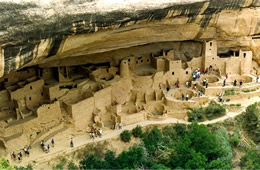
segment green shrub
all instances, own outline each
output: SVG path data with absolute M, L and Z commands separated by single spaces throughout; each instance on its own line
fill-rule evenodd
M 131 139 L 131 134 L 129 130 L 124 130 L 120 135 L 122 141 L 127 142 L 129 142 Z
M 239 145 L 240 141 L 240 139 L 236 136 L 232 136 L 230 140 L 231 145 L 237 147 Z
M 133 136 L 136 137 L 141 137 L 142 135 L 142 127 L 139 125 L 137 125 L 132 131 Z
M 149 153 L 153 153 L 155 149 L 156 149 L 159 142 L 161 142 L 162 138 L 162 134 L 160 130 L 159 130 L 157 126 L 154 126 L 152 130 L 146 131 L 143 136 L 143 141 Z
M 240 107 L 242 105 L 239 103 L 235 105 L 238 106 Z
M 77 165 L 73 164 L 75 163 L 71 161 L 68 163 L 68 170 L 78 170 L 79 169 Z
M 230 106 L 236 106 L 236 104 L 230 104 Z
M 64 165 L 60 163 L 56 165 L 51 169 L 56 170 L 64 170 Z
M 229 102 L 230 101 L 229 97 L 227 100 L 226 98 L 226 102 Z
M 201 106 L 200 108 L 188 108 L 189 112 L 188 110 L 188 121 L 192 122 L 193 121 L 200 122 L 198 121 L 203 121 L 203 116 L 204 110 Z
M 21 166 L 19 167 L 15 166 L 14 168 L 17 170 L 33 170 L 33 168 L 31 164 L 29 164 L 25 167 Z M 2 169 L 1 166 L 0 169 Z
M 168 137 L 172 138 L 176 137 L 176 131 L 175 126 L 165 126 L 167 127 L 163 127 L 162 132 L 164 136 L 168 136 Z
M 247 93 L 251 91 L 252 90 L 246 89 L 241 91 L 245 92 L 243 93 Z
M 251 105 L 246 108 L 246 112 L 244 114 L 243 124 L 248 133 L 251 135 L 255 143 L 260 143 L 260 110 L 257 103 L 256 103 L 252 105 Z
M 226 111 L 225 107 L 221 106 L 222 105 L 215 103 L 217 102 L 211 101 L 208 107 L 206 108 L 205 109 L 205 113 L 206 117 L 210 120 L 221 116 L 225 115 Z
M 255 149 L 250 149 L 241 159 L 242 170 L 243 169 L 260 169 L 260 158 L 259 160 L 260 151 Z
M 236 94 L 234 89 L 230 90 L 225 90 L 224 95 L 224 96 L 228 96 L 235 95 Z

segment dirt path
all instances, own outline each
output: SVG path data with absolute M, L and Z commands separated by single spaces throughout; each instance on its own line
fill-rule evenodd
M 74 141 L 74 148 L 69 147 L 70 139 L 71 135 L 59 134 L 55 137 L 55 147 L 50 149 L 52 150 L 48 153 L 44 153 L 41 149 L 40 147 L 41 146 L 32 148 L 30 157 L 24 157 L 22 162 L 20 163 L 16 162 L 12 162 L 12 164 L 20 166 L 25 166 L 31 163 L 37 164 L 49 161 L 55 157 L 60 156 L 71 153 L 75 151 L 83 148 L 88 144 L 94 142 L 102 141 L 119 136 L 122 131 L 125 130 L 130 130 L 134 128 L 138 125 L 144 126 L 160 124 L 171 124 L 178 123 L 189 124 L 191 123 L 184 120 L 173 118 L 167 118 L 166 120 L 156 121 L 148 120 L 126 126 L 124 126 L 122 130 L 112 130 L 105 133 L 102 138 L 97 138 L 94 140 L 90 139 L 89 134 L 78 135 L 73 137 Z M 237 112 L 228 112 L 225 116 L 212 120 L 199 123 L 201 124 L 214 124 L 214 123 L 223 121 L 229 118 L 232 118 L 240 114 L 245 110 L 247 106 L 259 101 L 259 97 L 255 97 L 244 101 L 233 101 L 242 103 L 242 105 L 241 109 Z M 10 156 L 8 156 L 8 159 L 11 160 Z M 50 141 L 46 141 L 46 143 L 50 143 Z

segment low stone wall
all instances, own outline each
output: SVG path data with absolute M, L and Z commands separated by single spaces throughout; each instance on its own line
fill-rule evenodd
M 121 119 L 122 126 L 123 125 L 128 125 L 144 121 L 147 119 L 146 113 L 145 111 L 141 111 L 141 112 L 133 114 L 122 113 L 118 116 L 120 117 L 119 120 Z
M 232 101 L 233 100 L 248 99 L 246 98 L 260 96 L 260 91 L 254 91 L 256 92 L 241 93 L 237 95 L 223 96 L 223 98 L 224 100 L 229 99 Z

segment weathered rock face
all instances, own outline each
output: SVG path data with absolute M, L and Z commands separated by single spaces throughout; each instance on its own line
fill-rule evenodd
M 165 42 L 173 42 L 173 46 L 184 52 L 178 56 L 188 59 L 199 55 L 202 46 L 194 41 L 214 39 L 218 41 L 219 52 L 224 53 L 230 50 L 245 49 L 253 51 L 254 59 L 260 64 L 260 0 L 186 0 L 182 1 L 172 0 L 137 0 L 133 1 L 127 0 L 122 0 L 119 2 L 99 0 L 80 0 L 76 1 L 62 0 L 56 1 L 52 3 L 48 1 L 32 1 L 27 3 L 7 1 L 0 4 L 0 76 L 16 70 L 22 67 L 39 64 L 43 66 L 74 65 L 100 62 L 113 61 L 113 58 L 123 54 L 127 55 L 135 55 L 139 47 L 146 47 L 146 51 L 162 48 L 170 48 L 171 44 Z M 139 54 L 144 53 L 139 49 Z M 121 53 L 115 51 L 121 51 Z

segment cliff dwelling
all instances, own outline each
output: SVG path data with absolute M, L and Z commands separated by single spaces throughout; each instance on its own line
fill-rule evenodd
M 16 150 L 18 148 L 22 148 L 26 145 L 32 145 L 43 139 L 48 140 L 53 133 L 71 128 L 77 133 L 88 132 L 90 128 L 115 129 L 120 122 L 124 126 L 148 120 L 152 120 L 165 119 L 171 117 L 187 120 L 187 107 L 197 107 L 210 101 L 211 97 L 223 95 L 225 90 L 232 89 L 234 80 L 243 82 L 243 88 L 236 87 L 240 92 L 249 85 L 254 84 L 254 89 L 260 85 L 254 83 L 258 72 L 256 64 L 252 59 L 252 52 L 241 49 L 233 52 L 228 56 L 218 55 L 217 41 L 213 40 L 193 42 L 200 45 L 197 54 L 201 54 L 189 60 L 182 60 L 176 55 L 183 52 L 170 49 L 160 49 L 156 52 L 139 55 L 132 54 L 121 58 L 113 57 L 113 61 L 100 62 L 96 62 L 80 65 L 49 66 L 45 64 L 41 65 L 22 68 L 15 72 L 5 75 L 0 79 L 1 89 L 0 93 L 1 103 L 0 109 L 1 123 L 1 152 Z M 230 76 L 226 81 L 226 86 L 223 88 L 223 80 L 226 75 Z M 207 80 L 208 84 L 206 88 L 202 80 Z M 200 77 L 193 78 L 199 71 Z M 188 45 L 193 43 L 188 42 Z M 183 101 L 183 94 L 185 98 Z

